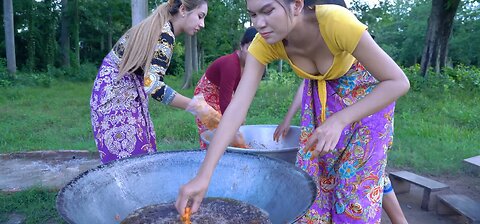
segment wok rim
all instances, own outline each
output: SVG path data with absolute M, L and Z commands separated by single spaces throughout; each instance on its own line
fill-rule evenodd
M 141 160 L 142 158 L 159 154 L 172 154 L 181 152 L 188 153 L 206 153 L 206 150 L 196 149 L 177 149 L 179 150 L 158 151 L 153 153 L 140 155 L 132 157 L 124 158 L 117 160 L 112 161 L 108 163 L 99 165 L 96 167 L 87 170 L 81 173 L 62 187 L 57 194 L 55 206 L 57 211 L 60 215 L 63 220 L 68 223 L 74 224 L 75 222 L 68 217 L 63 205 L 67 204 L 63 196 L 68 188 L 73 187 L 76 182 L 77 182 L 85 176 L 102 169 L 106 169 L 112 166 L 125 160 Z M 288 223 L 295 223 L 306 214 L 315 201 L 318 190 L 316 185 L 312 177 L 305 171 L 295 165 L 280 159 L 258 154 L 251 153 L 247 152 L 239 152 L 225 151 L 221 158 L 226 154 L 241 155 L 249 157 L 257 158 L 259 157 L 263 159 L 272 160 L 292 167 L 295 171 L 301 175 L 307 180 L 307 184 L 312 192 L 312 196 L 313 195 L 308 207 L 303 211 L 295 218 Z

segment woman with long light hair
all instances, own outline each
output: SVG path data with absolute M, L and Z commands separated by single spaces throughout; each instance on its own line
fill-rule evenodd
M 96 143 L 102 163 L 106 163 L 114 160 L 147 153 L 152 153 L 156 151 L 156 139 L 154 129 L 148 109 L 149 95 L 164 104 L 182 109 L 186 109 L 193 101 L 187 97 L 183 96 L 164 83 L 163 78 L 170 63 L 176 36 L 182 33 L 193 35 L 204 27 L 204 19 L 208 12 L 207 0 L 170 0 L 157 7 L 150 16 L 128 30 L 118 41 L 102 62 L 94 84 L 90 102 L 92 126 Z M 211 112 L 213 108 L 200 111 L 191 111 L 198 115 Z

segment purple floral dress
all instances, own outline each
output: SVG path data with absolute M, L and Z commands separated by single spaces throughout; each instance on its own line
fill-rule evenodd
M 314 179 L 318 188 L 318 193 L 313 205 L 304 217 L 298 223 L 380 223 L 381 218 L 383 189 L 385 180 L 385 169 L 387 161 L 387 151 L 391 148 L 393 136 L 393 125 L 394 103 L 375 113 L 345 127 L 334 150 L 324 156 L 310 160 L 311 152 L 303 153 L 307 139 L 320 123 L 321 106 L 319 100 L 316 80 L 305 80 L 305 84 L 302 103 L 301 127 L 302 131 L 296 165 L 310 174 Z M 368 94 L 374 89 L 378 82 L 360 63 L 355 63 L 345 75 L 335 80 L 326 81 L 327 85 L 327 105 L 326 114 L 327 118 L 333 114 L 353 104 Z
M 104 59 L 95 80 L 90 102 L 91 110 L 91 119 L 96 145 L 103 163 L 140 154 L 156 152 L 156 139 L 154 129 L 148 109 L 149 94 L 155 99 L 165 104 L 169 105 L 177 93 L 163 82 L 163 77 L 169 65 L 173 50 L 175 38 L 171 22 L 166 22 L 155 47 L 154 54 L 149 70 L 145 75 L 142 68 L 132 74 L 128 74 L 119 79 L 119 67 L 125 48 L 128 43 L 128 35 L 123 36 Z

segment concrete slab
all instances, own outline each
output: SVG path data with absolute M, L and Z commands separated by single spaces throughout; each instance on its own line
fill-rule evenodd
M 37 186 L 48 188 L 59 189 L 79 174 L 89 169 L 97 166 L 101 164 L 98 154 L 85 151 L 80 151 L 65 150 L 61 151 L 41 151 L 21 153 L 4 154 L 0 154 L 0 191 L 7 192 L 18 191 Z

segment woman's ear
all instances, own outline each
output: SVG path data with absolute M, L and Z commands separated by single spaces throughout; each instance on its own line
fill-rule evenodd
M 181 17 L 185 17 L 185 16 L 187 12 L 186 8 L 185 8 L 184 4 L 181 4 L 179 7 L 179 12 Z
M 300 15 L 302 13 L 304 5 L 304 0 L 294 0 L 293 3 L 293 15 L 296 16 Z

